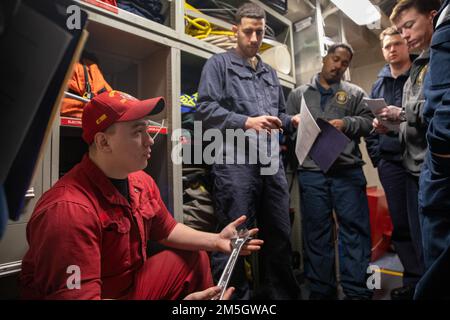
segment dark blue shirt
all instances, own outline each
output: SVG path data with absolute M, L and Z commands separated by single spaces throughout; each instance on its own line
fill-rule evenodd
M 319 79 L 318 77 L 316 80 L 316 85 L 320 93 L 320 105 L 322 110 L 324 111 L 326 106 L 331 98 L 333 97 L 335 93 L 332 87 L 328 88 L 330 89 L 326 89 L 320 84 Z
M 372 98 L 384 98 L 387 105 L 402 106 L 402 98 L 404 85 L 409 76 L 409 70 L 396 78 L 392 76 L 389 64 L 386 64 L 381 70 L 376 81 L 373 86 L 370 96 Z M 402 148 L 398 137 L 398 133 L 392 132 L 387 132 L 389 133 L 380 135 L 375 132 L 365 139 L 368 152 L 374 166 L 376 167 L 378 163 L 381 159 L 398 162 L 402 161 Z
M 234 49 L 224 53 L 217 54 L 208 59 L 203 69 L 199 86 L 196 119 L 202 121 L 204 129 L 217 128 L 223 131 L 227 129 L 245 129 L 245 123 L 248 117 L 267 115 L 279 117 L 285 131 L 292 131 L 291 117 L 285 113 L 286 106 L 283 92 L 276 73 L 271 67 L 261 61 L 259 57 L 255 71 L 247 60 L 237 54 Z

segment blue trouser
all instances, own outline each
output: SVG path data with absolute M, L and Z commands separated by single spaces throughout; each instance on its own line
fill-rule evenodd
M 408 173 L 406 177 L 407 199 L 407 203 L 408 217 L 410 225 L 411 231 L 411 236 L 412 242 L 414 246 L 417 258 L 418 267 L 422 275 L 425 270 L 423 251 L 422 235 L 421 218 L 419 212 L 418 198 L 419 188 L 419 178 L 409 173 Z
M 449 275 L 450 265 L 450 159 L 433 155 L 431 151 L 441 154 L 448 154 L 450 142 L 450 65 L 449 61 L 450 53 L 450 25 L 448 19 L 448 9 L 449 1 L 445 0 L 441 7 L 438 20 L 442 22 L 437 24 L 431 40 L 430 51 L 430 61 L 424 84 L 425 105 L 423 111 L 423 117 L 428 123 L 427 137 L 428 147 L 420 177 L 419 209 L 422 220 L 422 232 L 426 273 L 419 283 L 415 298 L 449 298 L 450 279 Z
M 419 181 L 420 190 L 419 195 L 419 209 L 422 225 L 422 236 L 425 267 L 426 272 L 423 277 L 419 282 L 416 290 L 415 299 L 449 299 L 450 273 L 449 274 L 450 266 L 450 159 L 440 158 L 434 156 L 428 151 L 426 154 Z
M 338 239 L 339 245 L 339 258 L 341 282 L 344 292 L 348 297 L 354 297 L 371 298 L 372 292 L 366 286 L 367 272 L 371 255 L 370 224 L 368 203 L 366 193 L 366 181 L 361 168 L 352 168 L 350 169 L 341 169 L 338 173 L 324 174 L 322 172 L 306 171 L 299 170 L 299 181 L 301 201 L 302 224 L 305 254 L 305 271 L 311 285 L 311 292 L 316 295 L 332 298 L 336 296 L 335 251 L 333 243 L 333 222 L 332 213 L 334 208 L 337 216 L 339 227 Z
M 420 249 L 420 241 L 414 241 L 420 233 L 420 227 L 417 218 L 409 218 L 407 207 L 407 172 L 400 162 L 387 161 L 382 159 L 377 166 L 380 180 L 384 189 L 393 225 L 393 231 L 392 240 L 396 251 L 404 268 L 403 281 L 403 285 L 416 285 L 423 273 L 423 263 L 421 257 L 421 250 L 418 251 L 415 244 L 418 243 Z M 417 215 L 415 209 L 413 213 Z
M 433 156 L 428 151 L 425 157 L 425 161 L 421 171 L 419 200 L 422 223 L 422 231 L 425 266 L 427 270 L 435 261 L 446 249 L 450 244 L 450 159 L 440 158 Z
M 283 167 L 280 160 L 280 167 L 276 175 L 261 175 L 259 165 L 213 165 L 214 189 L 213 193 L 215 212 L 219 220 L 220 229 L 243 214 L 247 216 L 246 227 L 250 228 L 256 223 L 259 229 L 258 238 L 263 239 L 264 243 L 259 253 L 260 259 L 259 269 L 260 275 L 260 291 L 256 293 L 259 298 L 276 299 L 296 299 L 299 295 L 299 288 L 294 275 L 292 265 L 292 253 L 290 241 L 291 228 L 289 216 L 289 196 L 287 182 Z M 231 285 L 236 286 L 235 299 L 249 299 L 249 287 L 244 272 L 244 258 L 239 258 L 231 280 Z M 216 281 L 220 278 L 229 256 L 225 254 L 214 252 L 211 260 L 213 275 Z
M 415 294 L 413 299 L 420 300 L 425 299 L 429 300 L 431 299 L 450 300 L 450 293 L 448 289 L 450 285 L 450 246 L 447 247 L 426 272 L 417 285 Z

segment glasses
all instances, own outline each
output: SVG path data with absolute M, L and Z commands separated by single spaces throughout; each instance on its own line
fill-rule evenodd
M 150 133 L 150 137 L 155 141 L 156 137 L 158 136 L 164 126 L 165 120 L 166 119 L 162 119 L 162 122 L 160 123 L 150 120 L 147 120 L 147 125 L 152 126 L 157 126 L 158 128 L 158 130 L 154 133 L 153 137 Z

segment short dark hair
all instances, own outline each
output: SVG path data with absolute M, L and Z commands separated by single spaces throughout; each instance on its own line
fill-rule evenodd
M 415 8 L 420 14 L 428 14 L 434 10 L 439 11 L 441 4 L 441 0 L 399 0 L 393 9 L 392 13 L 390 16 L 390 20 L 393 22 L 397 21 L 400 16 L 402 12 L 411 8 Z
M 381 32 L 379 37 L 381 44 L 381 46 L 383 46 L 383 42 L 385 37 L 387 36 L 400 35 L 400 33 L 395 27 L 391 26 L 389 27 L 388 27 Z
M 348 44 L 344 43 L 335 43 L 329 46 L 327 51 L 327 55 L 335 53 L 335 52 L 338 48 L 342 48 L 347 50 L 350 54 L 350 60 L 352 60 L 353 56 L 353 51 L 352 47 Z
M 245 17 L 249 18 L 260 19 L 266 19 L 266 15 L 264 10 L 260 7 L 257 5 L 253 3 L 247 2 L 238 8 L 238 9 L 235 16 L 235 21 L 236 25 L 241 23 L 241 19 Z

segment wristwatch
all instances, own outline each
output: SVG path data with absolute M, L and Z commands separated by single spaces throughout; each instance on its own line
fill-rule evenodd
M 399 117 L 398 117 L 401 122 L 406 121 L 406 114 L 405 109 L 402 109 L 400 112 Z

